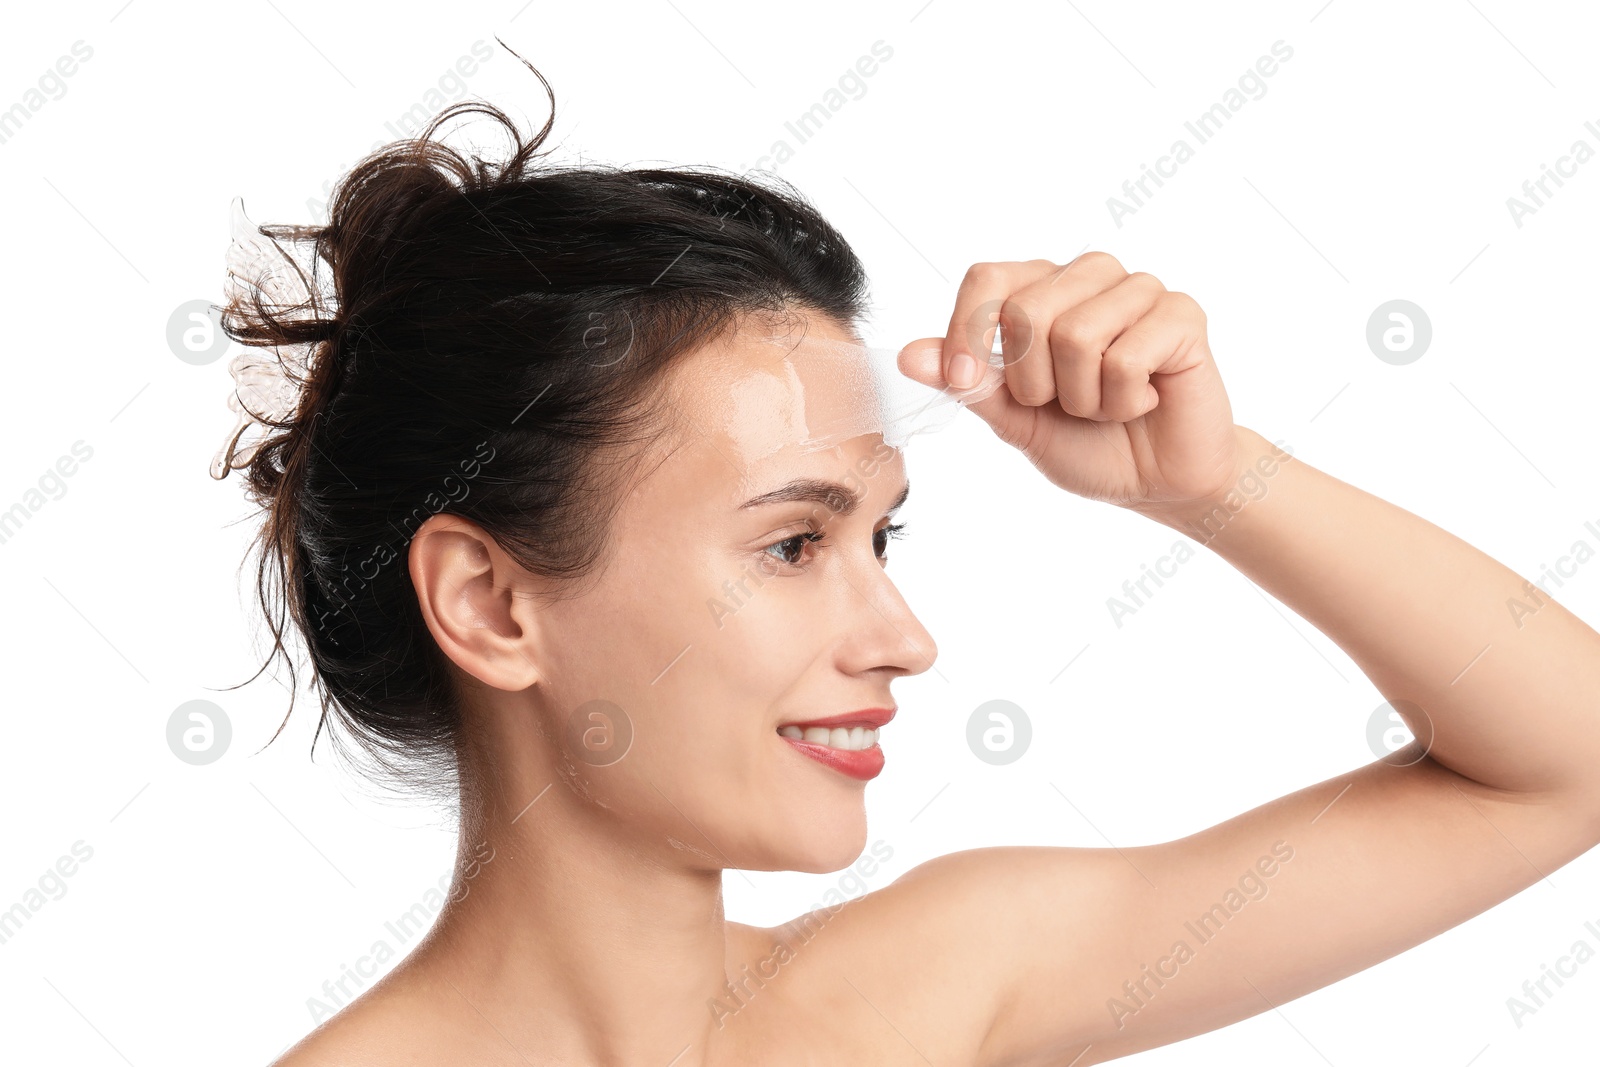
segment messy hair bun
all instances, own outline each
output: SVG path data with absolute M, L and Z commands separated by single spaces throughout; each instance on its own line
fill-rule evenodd
M 583 578 L 602 556 L 627 465 L 601 461 L 613 449 L 647 442 L 663 429 L 660 376 L 680 356 L 715 338 L 747 312 L 805 308 L 853 327 L 865 312 L 866 284 L 861 264 L 842 236 L 782 179 L 758 180 L 717 169 L 634 169 L 550 164 L 541 150 L 554 123 L 554 93 L 532 65 L 551 101 L 551 117 L 529 141 L 498 107 L 466 100 L 441 111 L 418 136 L 390 143 L 362 160 L 336 185 L 326 225 L 262 227 L 264 234 L 309 248 L 317 278 L 304 305 L 289 309 L 237 298 L 222 309 L 223 330 L 242 345 L 303 351 L 307 368 L 297 405 L 243 465 L 249 495 L 262 510 L 256 590 L 275 643 L 256 677 L 281 654 L 296 677 L 286 641 L 296 631 L 305 642 L 321 706 L 316 737 L 334 717 L 333 744 L 343 753 L 345 733 L 390 781 L 454 798 L 461 707 L 442 654 L 424 624 L 405 563 L 410 537 L 428 516 L 446 510 L 478 524 L 528 571 L 565 582 Z M 503 163 L 461 153 L 434 138 L 443 123 L 466 113 L 483 113 L 508 134 L 513 149 Z

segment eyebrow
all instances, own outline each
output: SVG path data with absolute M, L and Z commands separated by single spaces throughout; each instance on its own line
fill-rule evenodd
M 746 509 L 781 503 L 804 502 L 818 503 L 836 515 L 849 516 L 860 507 L 863 496 L 841 483 L 815 479 L 798 479 L 779 488 L 752 498 L 739 506 Z M 886 514 L 893 515 L 905 502 L 910 492 L 910 484 L 908 480 L 898 495 L 887 509 Z

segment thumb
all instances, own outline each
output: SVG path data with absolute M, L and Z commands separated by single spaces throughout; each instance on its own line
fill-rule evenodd
M 916 340 L 905 346 L 898 355 L 897 366 L 902 374 L 918 383 L 947 393 L 984 420 L 1004 442 L 1017 447 L 1030 439 L 1040 409 L 1025 406 L 1014 399 L 1006 385 L 1004 367 L 980 363 L 985 371 L 976 386 L 964 390 L 953 388 L 944 377 L 942 353 L 945 339 L 940 336 Z
M 943 338 L 923 338 L 906 345 L 899 353 L 897 363 L 899 371 L 912 380 L 934 389 L 946 390 L 949 386 L 943 375 L 941 355 Z

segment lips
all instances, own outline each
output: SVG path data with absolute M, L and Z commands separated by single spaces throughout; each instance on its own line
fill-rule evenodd
M 893 719 L 898 709 L 891 708 L 870 708 L 852 712 L 848 712 L 829 717 L 810 720 L 793 720 L 780 723 L 779 727 L 785 726 L 839 728 L 849 729 L 858 726 L 869 729 L 878 729 Z
M 799 753 L 853 779 L 864 781 L 875 777 L 882 771 L 885 760 L 883 751 L 874 738 L 868 747 L 850 749 L 809 741 L 780 733 L 780 739 Z M 783 723 L 778 727 L 779 731 L 792 728 L 791 732 L 810 729 L 820 729 L 846 731 L 861 730 L 875 731 L 894 718 L 896 708 L 870 708 L 818 719 Z M 858 737 L 857 745 L 863 741 Z

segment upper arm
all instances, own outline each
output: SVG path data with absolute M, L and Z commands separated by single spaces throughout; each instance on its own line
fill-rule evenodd
M 1543 797 L 1494 791 L 1425 757 L 1405 767 L 1381 760 L 1293 793 L 1190 836 L 1156 845 L 1099 849 L 1012 846 L 970 850 L 925 862 L 880 891 L 862 926 L 893 941 L 866 937 L 901 965 L 899 978 L 881 971 L 864 977 L 883 997 L 945 995 L 925 986 L 953 968 L 969 998 L 943 1007 L 966 1022 L 980 1064 L 1072 1063 L 1081 1067 L 1190 1037 L 1257 1014 L 1380 962 L 1493 906 L 1581 854 L 1600 840 L 1600 806 L 1594 798 Z

